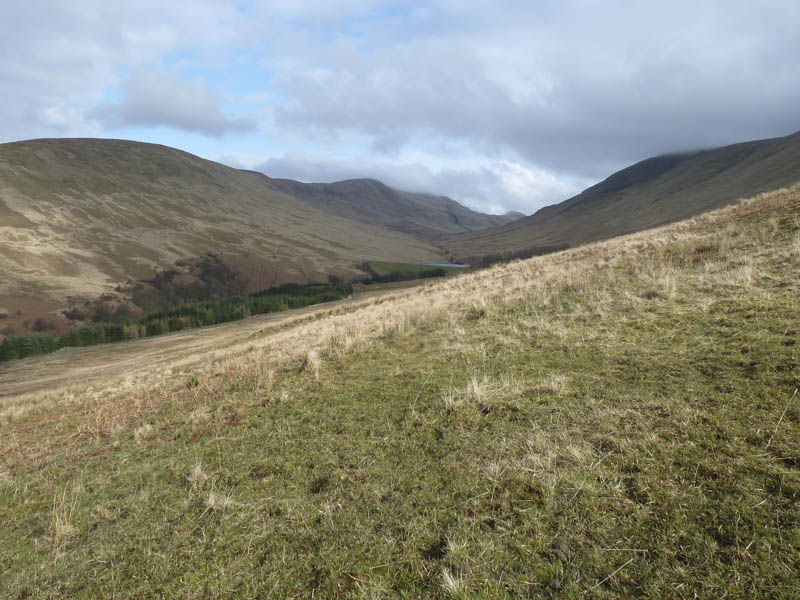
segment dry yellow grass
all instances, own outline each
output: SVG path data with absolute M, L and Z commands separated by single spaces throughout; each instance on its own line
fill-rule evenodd
M 263 372 L 266 362 L 274 369 L 292 363 L 318 371 L 326 354 L 349 352 L 380 336 L 405 333 L 432 321 L 445 319 L 457 328 L 459 322 L 481 316 L 518 301 L 531 301 L 531 305 L 547 306 L 567 293 L 584 294 L 591 300 L 579 310 L 591 310 L 600 322 L 617 289 L 630 289 L 633 279 L 644 289 L 638 301 L 646 302 L 649 297 L 673 297 L 678 281 L 675 274 L 686 264 L 703 263 L 710 255 L 725 256 L 726 262 L 708 261 L 705 268 L 690 272 L 695 281 L 682 284 L 716 288 L 737 288 L 742 294 L 751 293 L 753 279 L 759 276 L 759 263 L 772 256 L 754 246 L 733 252 L 730 241 L 740 235 L 736 224 L 756 214 L 789 213 L 800 221 L 800 184 L 745 200 L 738 204 L 670 225 L 545 256 L 503 264 L 488 269 L 330 308 L 311 309 L 296 317 L 272 319 L 267 328 L 257 321 L 220 326 L 211 348 L 198 345 L 189 352 L 176 350 L 172 356 L 159 353 L 149 358 L 145 352 L 139 361 L 134 351 L 125 376 L 107 377 L 100 372 L 77 385 L 56 384 L 50 389 L 0 399 L 0 423 L 16 422 L 31 411 L 49 411 L 60 406 L 102 407 L 88 416 L 94 427 L 109 428 L 149 404 L 182 388 L 188 373 L 200 374 L 206 387 L 217 378 L 237 372 Z M 560 335 L 563 325 L 540 319 L 534 309 L 522 325 Z M 545 389 L 564 393 L 568 387 L 568 375 L 551 373 L 540 385 Z M 795 261 L 800 253 L 800 236 L 795 235 L 786 259 Z M 765 221 L 765 231 L 778 226 L 774 219 Z M 755 231 L 753 243 L 757 245 L 759 233 Z

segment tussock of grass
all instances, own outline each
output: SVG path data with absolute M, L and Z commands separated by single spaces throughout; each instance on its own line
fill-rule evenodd
M 747 200 L 740 205 L 652 231 L 494 268 L 327 310 L 191 358 L 161 359 L 159 368 L 173 374 L 141 382 L 104 394 L 104 382 L 4 401 L 0 458 L 0 590 L 9 597 L 188 596 L 259 597 L 535 597 L 666 598 L 797 597 L 800 548 L 800 401 L 793 393 L 800 379 L 798 281 L 800 265 L 800 187 Z M 187 373 L 202 373 L 198 387 L 186 388 Z
M 153 437 L 155 434 L 153 426 L 149 423 L 145 423 L 139 427 L 134 431 L 134 438 L 137 442 L 141 443 Z
M 67 500 L 67 492 L 65 490 L 60 497 L 56 495 L 53 500 L 52 515 L 52 536 L 55 544 L 58 545 L 76 534 L 76 529 L 72 523 L 72 520 L 76 502 Z
M 199 461 L 193 468 L 187 476 L 187 479 L 190 483 L 193 489 L 202 487 L 204 483 L 208 480 L 208 477 L 203 470 L 202 465 Z

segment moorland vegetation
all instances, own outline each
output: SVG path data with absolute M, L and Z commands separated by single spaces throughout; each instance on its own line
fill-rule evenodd
M 5 597 L 311 597 L 794 598 L 800 596 L 800 400 L 800 327 L 800 185 L 663 227 L 418 285 L 412 289 L 329 307 L 232 336 L 203 352 L 142 360 L 132 372 L 5 398 L 0 401 L 0 591 Z

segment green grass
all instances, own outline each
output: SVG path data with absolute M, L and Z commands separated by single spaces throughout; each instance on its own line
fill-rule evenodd
M 738 229 L 726 254 L 672 245 L 625 258 L 581 283 L 546 290 L 541 297 L 488 305 L 449 320 L 424 320 L 407 330 L 362 344 L 356 352 L 325 354 L 318 370 L 288 366 L 265 378 L 260 371 L 245 371 L 119 402 L 137 416 L 123 426 L 104 421 L 91 405 L 84 410 L 44 411 L 6 427 L 0 467 L 0 595 L 7 597 L 173 597 L 750 598 L 797 598 L 800 594 L 800 398 L 791 396 L 799 381 L 797 274 L 800 259 L 796 220 L 771 229 L 760 222 Z M 709 286 L 710 271 L 738 273 L 749 251 L 758 265 L 753 281 L 718 278 Z M 673 282 L 652 279 L 652 263 L 676 262 L 680 276 Z
M 415 273 L 429 271 L 437 268 L 441 268 L 448 273 L 461 273 L 471 271 L 471 268 L 453 267 L 436 267 L 423 264 L 392 262 L 374 261 L 370 261 L 369 264 L 372 269 L 380 275 L 387 275 L 394 272 Z

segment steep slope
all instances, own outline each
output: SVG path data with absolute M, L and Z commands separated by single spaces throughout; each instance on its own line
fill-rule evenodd
M 517 212 L 504 215 L 490 215 L 477 212 L 463 206 L 447 197 L 398 191 L 372 179 L 356 179 L 327 184 L 305 184 L 290 180 L 272 179 L 269 184 L 275 189 L 306 201 L 318 208 L 337 215 L 369 224 L 381 224 L 395 230 L 428 238 L 437 238 L 442 234 L 462 233 L 507 224 L 523 216 Z
M 738 199 L 785 186 L 800 180 L 800 132 L 786 137 L 735 144 L 721 148 L 693 153 L 659 156 L 645 160 L 618 172 L 578 195 L 559 204 L 543 208 L 533 215 L 499 228 L 447 237 L 441 242 L 456 260 L 475 260 L 479 257 L 523 256 L 612 237 L 675 221 L 732 203 Z
M 113 291 L 119 283 L 152 276 L 156 270 L 211 252 L 218 254 L 256 289 L 288 281 L 324 280 L 329 273 L 345 276 L 358 274 L 355 264 L 368 259 L 422 262 L 441 260 L 442 252 L 427 241 L 362 220 L 356 221 L 328 212 L 277 188 L 262 174 L 234 169 L 171 148 L 135 142 L 92 139 L 44 139 L 0 145 L 0 308 L 26 321 L 66 306 L 68 297 L 93 296 Z

